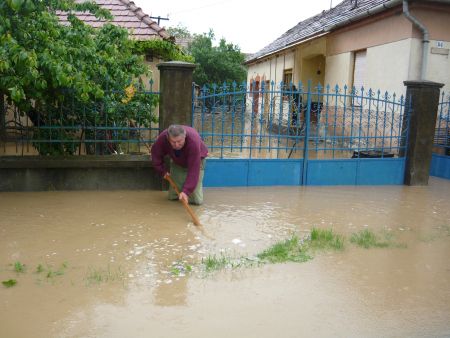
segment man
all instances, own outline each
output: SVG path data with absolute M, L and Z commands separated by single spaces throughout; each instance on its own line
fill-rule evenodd
M 179 196 L 171 186 L 169 189 L 169 199 L 172 200 L 180 199 L 190 203 L 199 205 L 203 203 L 203 193 L 202 184 L 204 173 L 204 169 L 205 159 L 208 154 L 208 150 L 197 131 L 192 127 L 180 125 L 171 125 L 159 135 L 151 149 L 152 162 L 155 169 L 165 178 L 170 175 L 170 176 L 181 190 Z M 164 163 L 164 156 L 170 156 L 170 174 Z

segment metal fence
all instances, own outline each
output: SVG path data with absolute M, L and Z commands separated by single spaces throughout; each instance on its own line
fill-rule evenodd
M 286 159 L 291 158 L 330 159 L 372 157 L 400 157 L 405 153 L 408 124 L 404 118 L 405 106 L 405 97 L 385 92 L 345 87 L 317 86 L 313 88 L 310 82 L 305 88 L 302 83 L 294 84 L 261 82 L 261 86 L 256 82 L 247 87 L 246 83 L 205 86 L 201 88 L 194 88 L 193 113 L 193 126 L 200 132 L 210 151 L 210 156 L 217 158 L 257 158 Z
M 441 93 L 440 102 L 438 108 L 435 132 L 433 146 L 434 146 L 433 153 L 450 156 L 450 95 L 443 92 Z
M 150 90 L 128 87 L 123 91 L 112 91 L 105 93 L 104 99 L 87 102 L 81 102 L 68 93 L 63 100 L 43 106 L 35 104 L 25 109 L 21 109 L 4 101 L 0 109 L 0 155 L 99 155 L 122 154 L 147 154 L 149 145 L 153 142 L 159 131 L 159 126 L 157 122 L 157 107 L 160 93 L 152 91 L 150 83 Z
M 255 83 L 229 84 L 194 87 L 192 116 L 193 126 L 199 131 L 208 147 L 212 158 L 312 158 L 334 159 L 356 157 L 398 157 L 404 154 L 408 127 L 404 123 L 405 99 L 385 92 L 334 86 L 317 87 L 278 83 L 280 84 L 262 82 L 260 87 Z M 136 91 L 133 95 L 135 100 L 127 100 L 126 91 L 109 93 L 108 98 L 94 102 L 71 101 L 51 107 L 33 107 L 25 112 L 6 102 L 0 106 L 0 155 L 50 155 L 61 154 L 80 155 L 101 154 L 147 154 L 159 131 L 157 120 L 157 104 L 159 93 L 151 90 Z M 434 140 L 434 153 L 450 155 L 450 95 L 442 93 L 437 114 L 436 129 Z

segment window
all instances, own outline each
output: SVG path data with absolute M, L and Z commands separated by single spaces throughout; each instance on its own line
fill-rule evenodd
M 356 95 L 361 95 L 361 87 L 364 87 L 365 83 L 366 65 L 366 57 L 368 51 L 364 50 L 354 52 L 354 62 L 353 81 L 353 85 L 356 91 Z M 356 96 L 353 100 L 352 104 L 356 106 L 362 105 L 359 101 Z
M 289 88 L 289 87 L 292 82 L 293 78 L 292 69 L 285 69 L 283 75 L 283 83 L 285 88 Z
M 291 87 L 291 85 L 293 78 L 292 69 L 285 69 L 283 73 L 283 86 L 282 90 L 285 91 L 289 91 Z M 283 99 L 287 100 L 288 99 L 288 95 L 283 95 Z

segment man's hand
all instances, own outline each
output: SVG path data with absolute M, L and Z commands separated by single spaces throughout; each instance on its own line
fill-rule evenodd
M 188 196 L 183 192 L 182 191 L 179 195 L 179 200 L 183 202 L 188 203 Z
M 164 179 L 168 180 L 168 178 L 170 175 L 170 174 L 168 171 L 163 177 Z

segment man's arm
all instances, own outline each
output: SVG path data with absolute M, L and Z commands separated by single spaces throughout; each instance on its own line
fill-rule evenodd
M 154 168 L 161 176 L 165 176 L 168 172 L 164 164 L 164 155 L 165 157 L 164 148 L 164 137 L 158 137 L 151 149 L 151 153 L 152 163 Z

